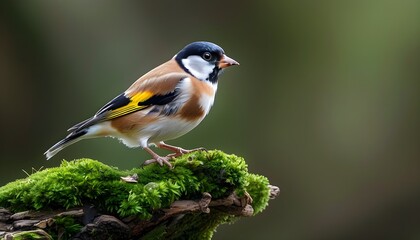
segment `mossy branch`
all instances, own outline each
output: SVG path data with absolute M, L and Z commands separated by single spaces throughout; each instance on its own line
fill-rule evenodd
M 255 215 L 265 209 L 270 198 L 276 197 L 279 193 L 279 188 L 269 185 L 268 178 L 248 172 L 247 166 L 243 158 L 217 151 L 198 151 L 176 158 L 173 169 L 156 165 L 149 165 L 143 168 L 122 171 L 90 159 L 82 159 L 68 162 L 64 160 L 60 167 L 42 170 L 27 177 L 10 183 L 0 188 L 0 237 L 8 239 L 42 239 L 123 239 L 210 239 L 218 225 L 234 221 L 239 217 Z M 137 183 L 127 183 L 120 179 L 126 176 L 138 176 Z

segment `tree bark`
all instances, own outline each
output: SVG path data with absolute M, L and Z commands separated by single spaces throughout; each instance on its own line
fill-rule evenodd
M 253 199 L 247 194 L 241 198 L 234 193 L 225 198 L 217 199 L 213 199 L 209 193 L 203 193 L 201 199 L 187 200 L 178 200 L 172 203 L 168 209 L 158 209 L 150 220 L 143 220 L 134 216 L 122 218 L 104 213 L 100 213 L 93 205 L 87 205 L 69 210 L 61 210 L 35 211 L 31 210 L 15 213 L 13 213 L 6 209 L 0 207 L 0 236 L 6 240 L 13 239 L 25 239 L 30 237 L 38 239 L 75 239 L 84 240 L 93 239 L 97 240 L 106 239 L 169 239 L 184 238 L 196 227 L 202 228 L 212 224 L 210 220 L 215 218 L 238 217 L 249 217 L 253 215 L 254 211 L 251 205 Z M 270 200 L 275 198 L 280 194 L 280 189 L 275 186 L 269 185 L 270 193 Z M 75 232 L 72 228 L 76 228 L 78 232 Z

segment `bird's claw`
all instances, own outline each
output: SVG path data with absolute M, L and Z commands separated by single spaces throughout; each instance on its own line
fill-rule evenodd
M 151 159 L 147 160 L 143 163 L 143 167 L 144 166 L 154 163 L 158 163 L 161 166 L 166 165 L 171 169 L 173 168 L 172 164 L 168 161 L 172 159 L 172 158 L 167 156 L 165 157 L 158 156 L 158 157 Z
M 208 150 L 203 147 L 198 147 L 200 148 L 191 149 L 189 150 L 181 148 L 177 148 L 177 151 L 176 149 L 175 153 L 168 154 L 166 157 L 168 157 L 172 159 L 183 155 L 189 153 L 197 151 L 204 151 L 208 152 L 206 151 Z

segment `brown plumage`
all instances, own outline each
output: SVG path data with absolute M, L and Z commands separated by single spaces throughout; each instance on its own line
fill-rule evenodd
M 141 147 L 151 154 L 153 158 L 144 163 L 157 162 L 161 165 L 165 164 L 171 166 L 169 160 L 173 157 L 189 151 L 181 148 L 165 144 L 164 141 L 176 138 L 188 132 L 198 125 L 208 113 L 213 104 L 216 91 L 219 73 L 225 68 L 234 65 L 239 65 L 236 61 L 226 56 L 221 48 L 213 43 L 205 42 L 195 42 L 188 45 L 178 53 L 175 57 L 150 71 L 133 83 L 124 93 L 119 95 L 104 106 L 92 117 L 70 128 L 70 134 L 65 138 L 47 150 L 45 154 L 48 159 L 64 148 L 82 139 L 101 137 L 106 136 L 118 138 L 129 147 Z M 149 147 L 150 144 L 175 152 L 165 157 L 162 157 L 153 152 Z

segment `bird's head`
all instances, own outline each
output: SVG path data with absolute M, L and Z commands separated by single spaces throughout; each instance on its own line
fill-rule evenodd
M 224 68 L 235 65 L 239 65 L 239 63 L 225 54 L 223 49 L 214 43 L 201 41 L 199 42 L 194 42 L 186 46 L 178 53 L 174 57 L 178 64 L 187 72 L 197 78 L 203 81 L 209 81 L 213 83 L 216 83 L 219 75 Z

